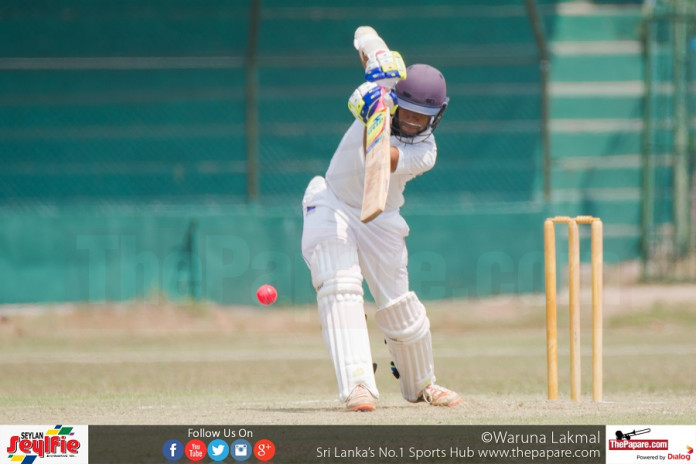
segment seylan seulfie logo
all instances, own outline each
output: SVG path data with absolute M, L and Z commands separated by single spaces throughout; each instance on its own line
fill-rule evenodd
M 0 426 L 0 435 L 7 458 L 1 462 L 25 464 L 40 463 L 44 464 L 61 463 L 76 463 L 87 462 L 88 456 L 86 443 L 87 439 L 87 426 L 70 426 L 56 425 L 55 427 L 47 426 Z

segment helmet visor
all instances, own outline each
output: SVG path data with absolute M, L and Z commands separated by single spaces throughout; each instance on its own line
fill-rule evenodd
M 441 106 L 433 107 L 429 107 L 415 104 L 410 102 L 402 97 L 403 98 L 398 98 L 398 105 L 403 108 L 413 112 L 430 116 L 435 116 L 441 111 Z

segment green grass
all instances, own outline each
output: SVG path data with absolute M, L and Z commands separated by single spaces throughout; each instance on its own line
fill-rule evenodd
M 0 379 L 0 424 L 61 422 L 95 424 L 530 424 L 608 424 L 615 423 L 696 424 L 696 407 L 692 401 L 696 372 L 689 367 L 696 353 L 696 316 L 688 303 L 667 305 L 656 302 L 638 307 L 606 307 L 604 343 L 604 403 L 590 402 L 590 332 L 586 314 L 583 318 L 583 403 L 569 401 L 567 317 L 559 307 L 559 401 L 546 401 L 546 380 L 543 297 L 507 300 L 455 300 L 427 304 L 432 324 L 436 370 L 439 382 L 462 393 L 464 405 L 447 410 L 404 402 L 388 367 L 390 358 L 373 320 L 374 308 L 367 306 L 374 359 L 379 365 L 376 376 L 381 395 L 375 414 L 347 414 L 338 404 L 332 368 L 325 350 L 313 307 L 259 309 L 135 304 L 117 309 L 105 307 L 24 315 L 14 313 L 0 316 L 0 361 L 4 374 Z

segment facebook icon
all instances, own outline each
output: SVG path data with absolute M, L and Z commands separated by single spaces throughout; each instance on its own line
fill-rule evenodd
M 180 441 L 172 439 L 164 443 L 162 450 L 164 457 L 168 460 L 173 462 L 179 460 L 183 457 L 184 451 L 184 447 Z

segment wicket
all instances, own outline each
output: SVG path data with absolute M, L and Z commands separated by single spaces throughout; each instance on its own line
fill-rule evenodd
M 592 399 L 597 402 L 602 401 L 602 315 L 603 225 L 599 218 L 588 216 L 578 216 L 573 218 L 564 215 L 546 219 L 544 226 L 545 279 L 546 289 L 547 376 L 549 400 L 556 400 L 558 396 L 557 324 L 555 224 L 568 224 L 568 268 L 570 331 L 570 360 L 571 400 L 580 402 L 581 390 L 580 347 L 580 257 L 579 224 L 591 224 L 591 269 L 592 291 Z

